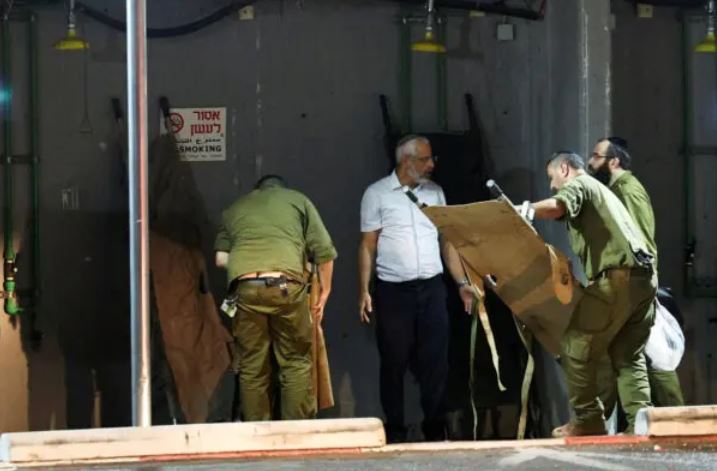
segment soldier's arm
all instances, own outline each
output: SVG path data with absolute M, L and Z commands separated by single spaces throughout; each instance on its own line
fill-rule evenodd
M 305 201 L 305 215 L 306 219 L 305 234 L 305 240 L 307 252 L 313 255 L 313 261 L 319 265 L 333 260 L 337 257 L 337 253 L 330 236 L 316 208 L 308 198 Z
M 563 185 L 561 189 L 552 197 L 532 204 L 531 206 L 535 213 L 535 218 L 557 220 L 565 218 L 572 219 L 578 217 L 582 210 L 584 203 L 591 197 L 583 182 L 575 178 Z
M 318 266 L 319 278 L 319 296 L 317 302 L 311 305 L 311 310 L 318 324 L 322 321 L 324 310 L 331 291 L 334 261 L 337 256 L 337 253 L 333 244 L 330 236 L 316 208 L 308 198 L 305 201 L 305 216 L 306 220 L 305 233 L 305 240 L 307 252 L 311 254 L 313 261 Z
M 318 265 L 318 269 L 320 281 L 321 292 L 320 297 L 324 298 L 324 304 L 331 291 L 332 287 L 333 270 L 334 266 L 334 261 L 330 260 L 325 262 Z
M 310 307 L 315 320 L 317 323 L 321 323 L 324 315 L 324 310 L 330 294 L 332 285 L 333 270 L 334 264 L 333 259 L 322 263 L 318 264 L 319 288 L 319 292 L 318 299 L 312 302 Z
M 535 212 L 535 219 L 546 219 L 555 220 L 563 218 L 565 215 L 566 209 L 563 202 L 555 198 L 549 198 L 538 202 L 532 203 L 531 206 Z
M 220 268 L 226 268 L 229 258 L 229 252 L 231 249 L 231 239 L 229 234 L 223 221 L 222 222 L 215 243 L 215 265 Z

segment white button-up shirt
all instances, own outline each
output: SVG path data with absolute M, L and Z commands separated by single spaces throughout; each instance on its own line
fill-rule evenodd
M 392 174 L 372 184 L 366 189 L 361 202 L 361 232 L 380 231 L 377 250 L 376 269 L 379 279 L 390 282 L 402 282 L 420 279 L 428 279 L 443 272 L 437 229 L 414 202 L 405 194 L 406 188 L 402 187 L 394 171 Z M 426 182 L 411 190 L 416 196 L 419 202 L 429 206 L 446 204 L 445 196 L 440 186 L 433 182 Z

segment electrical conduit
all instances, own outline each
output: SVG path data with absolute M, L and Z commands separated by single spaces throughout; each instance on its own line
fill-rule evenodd
M 11 114 L 12 110 L 11 63 L 11 39 L 9 18 L 5 18 L 2 22 L 2 36 L 3 50 L 2 59 L 3 115 L 3 131 L 4 151 L 3 155 L 4 173 L 4 205 L 3 218 L 4 236 L 3 269 L 3 285 L 4 311 L 10 315 L 17 315 L 21 312 L 17 299 L 15 275 L 17 270 L 16 265 L 16 256 L 13 244 L 14 240 L 13 213 L 13 196 L 14 192 L 12 162 L 12 127 Z
M 34 290 L 33 297 L 33 307 L 31 315 L 31 323 L 34 333 L 35 322 L 39 308 L 40 296 L 40 263 L 41 259 L 40 228 L 40 171 L 39 142 L 39 88 L 38 84 L 39 78 L 37 38 L 37 16 L 32 12 L 29 17 L 28 30 L 28 39 L 30 94 L 30 108 L 29 117 L 30 133 L 31 181 L 32 229 L 33 245 L 33 260 L 31 276 L 31 285 Z

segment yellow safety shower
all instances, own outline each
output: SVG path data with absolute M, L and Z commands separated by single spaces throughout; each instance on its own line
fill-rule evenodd
M 715 34 L 715 0 L 709 0 L 707 3 L 707 30 L 705 38 L 695 47 L 695 52 L 700 53 L 717 53 L 717 46 Z
M 68 51 L 82 51 L 90 48 L 89 43 L 77 34 L 75 10 L 75 0 L 69 0 L 67 29 L 66 36 L 55 43 L 53 47 L 57 50 Z
M 413 43 L 411 49 L 415 52 L 433 53 L 437 54 L 446 53 L 446 46 L 436 41 L 434 32 L 435 20 L 435 11 L 434 0 L 427 0 L 426 10 L 427 8 L 426 21 L 426 25 L 423 40 Z

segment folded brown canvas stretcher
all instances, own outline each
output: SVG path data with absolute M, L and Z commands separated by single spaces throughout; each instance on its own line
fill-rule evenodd
M 582 288 L 572 274 L 569 259 L 557 249 L 545 243 L 532 226 L 522 218 L 507 198 L 465 205 L 428 207 L 423 210 L 440 231 L 441 235 L 457 249 L 471 281 L 481 291 L 485 282 L 498 295 L 514 314 L 535 336 L 547 350 L 558 355 L 560 340 L 568 325 L 574 308 L 582 295 Z

